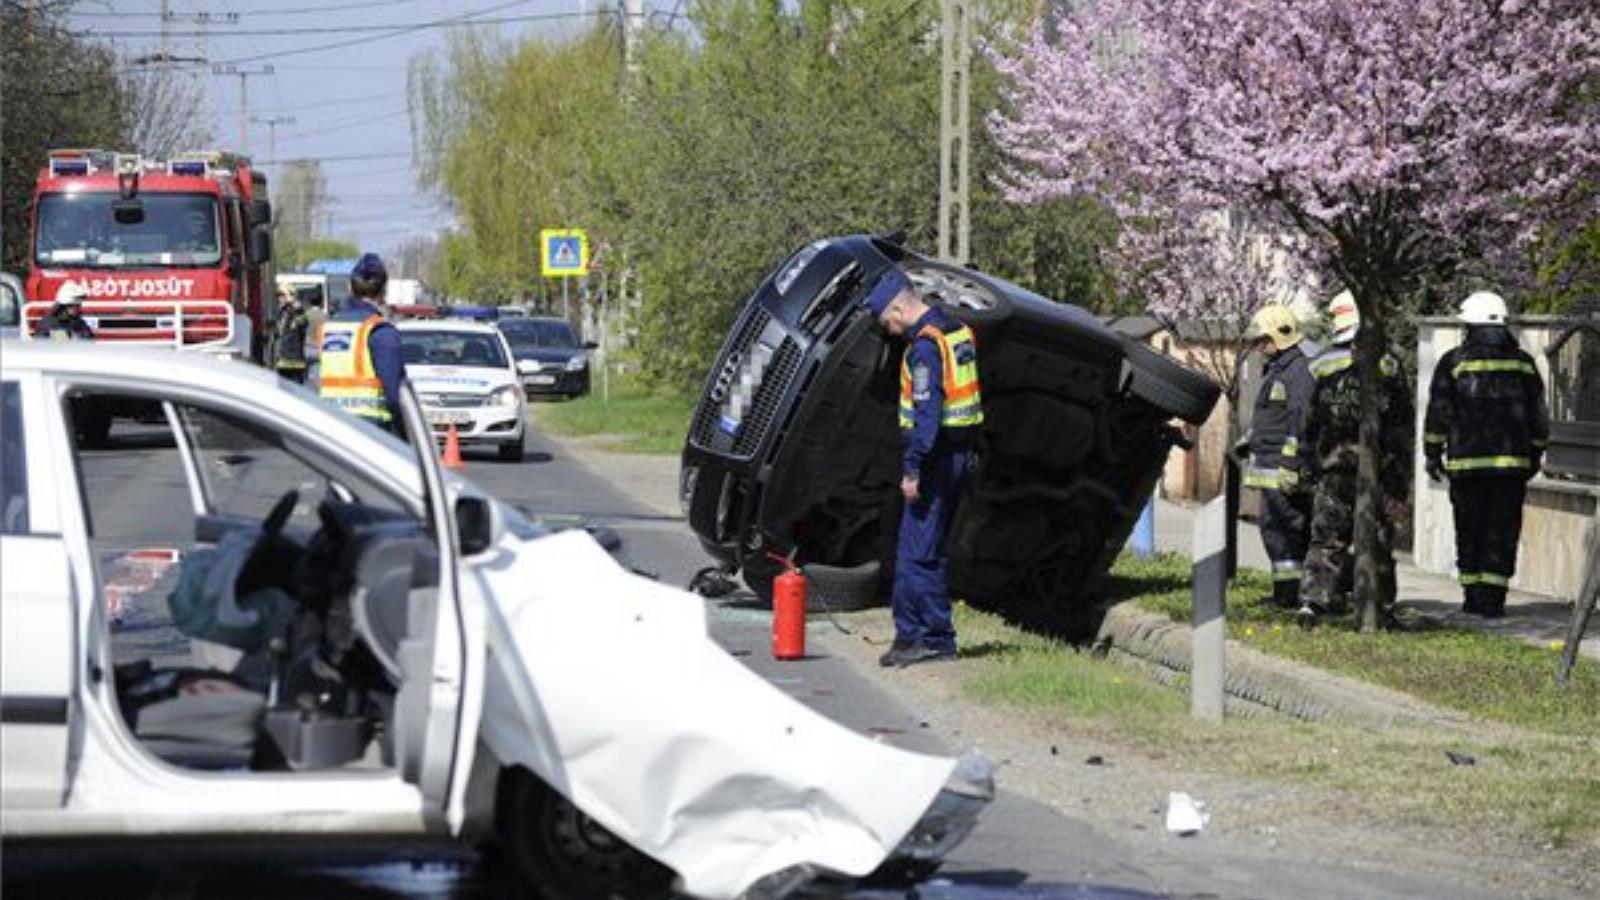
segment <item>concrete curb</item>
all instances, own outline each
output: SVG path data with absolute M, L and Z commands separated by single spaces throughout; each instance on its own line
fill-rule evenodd
M 1470 729 L 1476 724 L 1464 714 L 1430 705 L 1405 693 L 1339 676 L 1313 667 L 1270 656 L 1230 640 L 1227 644 L 1225 689 L 1229 712 L 1248 715 L 1270 712 L 1312 722 L 1332 721 L 1366 726 L 1389 727 L 1400 725 Z M 1193 628 L 1121 603 L 1109 611 L 1098 633 L 1095 646 L 1112 656 L 1151 671 L 1160 680 L 1169 682 L 1190 671 Z

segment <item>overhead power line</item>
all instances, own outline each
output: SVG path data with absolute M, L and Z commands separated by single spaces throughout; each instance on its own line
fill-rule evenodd
M 301 161 L 322 163 L 411 158 L 411 150 L 399 152 L 356 154 L 314 156 L 304 155 L 296 155 L 280 159 L 267 159 L 253 160 L 257 166 L 273 165 L 284 165 Z
M 145 29 L 133 30 L 95 30 L 94 35 L 105 38 L 150 38 L 154 37 L 219 39 L 241 37 L 296 36 L 328 34 L 375 33 L 388 32 L 407 33 L 422 30 L 555 19 L 580 18 L 603 14 L 606 10 L 520 15 L 481 18 L 494 12 L 531 2 L 531 0 L 513 0 L 503 4 L 478 11 L 445 18 L 418 22 L 385 24 L 297 26 L 243 29 L 231 29 L 224 33 L 203 30 L 167 31 Z
M 264 16 L 290 16 L 407 5 L 412 5 L 425 0 L 364 0 L 364 2 L 283 8 L 253 9 L 245 12 L 229 14 L 237 18 Z M 73 17 L 88 18 L 117 18 L 121 19 L 140 18 L 162 18 L 162 12 L 85 11 L 72 13 Z M 169 15 L 169 21 L 186 15 L 180 13 Z
M 253 55 L 226 61 L 234 64 L 253 62 L 266 59 L 274 59 L 360 45 L 366 45 L 379 41 L 387 40 L 429 28 L 450 27 L 442 21 L 411 27 L 380 35 L 327 43 L 309 47 Z M 492 20 L 482 18 L 467 23 L 460 17 L 456 20 L 452 20 L 454 24 L 490 24 L 588 18 L 598 18 L 610 14 L 606 9 L 579 13 L 562 13 L 501 18 Z

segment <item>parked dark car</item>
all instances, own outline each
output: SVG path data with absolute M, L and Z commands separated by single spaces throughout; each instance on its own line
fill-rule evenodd
M 900 439 L 895 418 L 902 344 L 885 337 L 859 302 L 891 264 L 900 264 L 927 299 L 971 325 L 977 338 L 985 422 L 979 460 L 963 492 L 949 540 L 952 594 L 1030 626 L 1074 638 L 1088 637 L 1102 616 L 1105 575 L 1159 478 L 1170 448 L 1182 440 L 1171 421 L 1203 422 L 1219 397 L 1219 387 L 1069 304 L 1053 302 L 1003 280 L 913 254 L 883 237 L 851 236 L 814 242 L 792 255 L 763 282 L 737 320 L 706 381 L 683 450 L 680 489 L 686 517 L 706 548 L 766 598 L 779 567 L 768 554 L 793 555 L 837 606 L 869 602 L 887 592 L 899 514 Z
M 589 359 L 586 351 L 595 347 L 595 343 L 580 343 L 569 323 L 561 318 L 534 317 L 501 320 L 498 324 L 512 348 L 522 386 L 528 395 L 552 395 L 570 398 L 586 395 L 590 389 Z

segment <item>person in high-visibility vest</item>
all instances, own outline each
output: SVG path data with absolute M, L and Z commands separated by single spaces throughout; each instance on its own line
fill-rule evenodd
M 945 542 L 983 420 L 975 339 L 971 330 L 941 309 L 925 304 L 903 272 L 894 267 L 882 276 L 862 302 L 889 335 L 909 338 L 902 361 L 898 419 L 904 441 L 901 489 L 904 503 L 898 536 L 892 602 L 896 639 L 879 661 L 884 666 L 900 666 L 955 657 L 957 648 L 949 592 Z
M 1490 618 L 1503 617 L 1508 584 L 1514 573 L 1527 483 L 1541 468 L 1549 430 L 1543 383 L 1532 357 L 1521 349 L 1506 325 L 1508 313 L 1505 301 L 1495 293 L 1475 292 L 1462 302 L 1458 317 L 1466 326 L 1465 341 L 1441 356 L 1432 376 L 1424 427 L 1425 470 L 1433 482 L 1448 479 L 1456 533 L 1458 575 L 1463 589 L 1463 612 Z
M 399 387 L 405 372 L 400 338 L 396 328 L 387 322 L 381 305 L 387 282 L 387 273 L 382 261 L 376 254 L 366 253 L 359 259 L 351 274 L 352 299 L 345 309 L 322 325 L 317 340 L 320 351 L 319 393 L 348 411 L 403 436 L 399 408 Z

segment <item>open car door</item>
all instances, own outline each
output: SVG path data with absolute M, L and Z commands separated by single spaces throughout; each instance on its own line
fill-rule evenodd
M 462 826 L 465 783 L 475 742 L 481 683 L 469 684 L 469 674 L 481 681 L 482 665 L 469 665 L 469 633 L 480 633 L 478 629 L 469 629 L 462 610 L 461 554 L 453 508 L 430 428 L 410 382 L 401 383 L 401 418 L 416 455 L 423 483 L 426 524 L 436 544 L 439 562 L 438 587 L 413 596 L 407 636 L 400 641 L 397 656 L 402 682 L 396 696 L 394 717 L 396 761 L 403 778 L 418 785 L 423 794 L 425 814 L 431 826 L 457 833 Z

